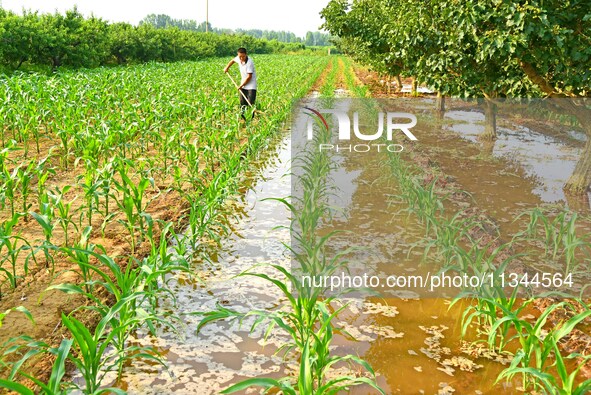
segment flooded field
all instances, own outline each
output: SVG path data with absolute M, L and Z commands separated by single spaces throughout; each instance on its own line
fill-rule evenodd
M 255 377 L 280 377 L 297 374 L 298 361 L 286 360 L 274 353 L 289 340 L 277 327 L 266 340 L 264 325 L 250 332 L 255 316 L 240 323 L 219 321 L 205 326 L 198 334 L 195 330 L 201 318 L 193 313 L 214 310 L 217 305 L 245 312 L 255 309 L 273 310 L 285 308 L 286 298 L 267 282 L 256 277 L 235 277 L 256 266 L 256 272 L 272 275 L 272 269 L 257 264 L 270 262 L 289 268 L 291 258 L 283 243 L 290 244 L 290 213 L 281 202 L 268 198 L 284 198 L 290 190 L 291 142 L 287 136 L 264 154 L 245 182 L 246 194 L 229 205 L 231 233 L 223 238 L 220 247 L 206 250 L 202 260 L 194 262 L 197 278 L 174 278 L 172 288 L 178 298 L 177 312 L 187 325 L 179 329 L 181 338 L 172 333 L 161 333 L 159 337 L 138 336 L 137 342 L 162 350 L 169 364 L 167 369 L 152 365 L 135 364 L 125 369 L 121 385 L 130 393 L 216 393 L 240 380 Z M 522 393 L 519 380 L 494 384 L 500 372 L 508 366 L 511 357 L 468 342 L 475 339 L 474 330 L 462 339 L 462 315 L 469 300 L 450 306 L 453 288 L 446 299 L 423 290 L 381 289 L 378 297 L 359 290 L 338 298 L 340 304 L 347 304 L 335 323 L 337 330 L 333 351 L 336 355 L 359 355 L 376 369 L 378 384 L 388 393 L 461 394 Z M 477 204 L 511 230 L 511 219 L 521 210 L 541 203 L 561 201 L 560 186 L 566 173 L 551 174 L 544 170 L 547 164 L 540 154 L 547 144 L 553 147 L 549 154 L 567 168 L 576 160 L 577 144 L 567 145 L 532 132 L 522 134 L 501 129 L 491 157 L 482 158 L 476 139 L 481 119 L 480 114 L 466 111 L 450 111 L 445 118 L 459 122 L 446 124 L 446 137 L 430 135 L 427 130 L 420 130 L 421 146 L 444 170 L 475 196 Z M 426 274 L 440 269 L 438 261 L 424 260 L 422 248 L 410 248 L 424 239 L 424 227 L 408 214 L 403 203 L 385 197 L 397 195 L 397 182 L 388 176 L 384 158 L 378 155 L 337 156 L 333 160 L 339 165 L 330 175 L 335 187 L 329 204 L 338 208 L 320 233 L 343 229 L 348 232 L 331 239 L 330 248 L 336 250 L 354 245 L 362 248 L 349 255 L 351 272 L 377 274 L 381 279 L 393 274 Z M 359 386 L 350 391 L 355 394 L 375 393 L 370 387 Z M 356 374 L 344 365 L 338 367 L 337 372 Z M 464 137 L 475 144 L 458 144 Z M 536 160 L 545 165 L 536 167 Z

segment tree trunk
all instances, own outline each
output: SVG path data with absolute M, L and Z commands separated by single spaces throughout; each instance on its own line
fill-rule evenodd
M 535 68 L 532 64 L 521 60 L 520 65 L 530 80 L 534 83 L 545 93 L 549 96 L 557 99 L 556 104 L 567 111 L 567 113 L 574 115 L 585 130 L 587 138 L 587 142 L 573 173 L 565 184 L 563 188 L 566 194 L 579 195 L 585 195 L 591 183 L 591 111 L 586 106 L 584 99 L 579 107 L 575 102 L 576 98 L 567 98 L 564 93 L 559 93 Z
M 484 134 L 480 136 L 480 139 L 486 141 L 492 141 L 496 140 L 497 136 L 496 131 L 496 104 L 491 100 L 485 98 L 484 104 L 485 114 L 485 130 Z
M 442 119 L 444 117 L 445 111 L 445 96 L 444 96 L 439 92 L 437 93 L 436 106 L 436 115 L 438 119 Z
M 565 184 L 564 189 L 565 193 L 575 195 L 582 195 L 586 193 L 591 183 L 591 138 L 589 130 L 587 130 L 587 142 L 578 162 L 577 163 L 573 173 Z M 591 128 L 591 126 L 587 125 L 587 129 Z
M 402 90 L 402 82 L 400 74 L 397 74 L 396 79 L 397 77 L 397 90 L 398 92 Z
M 418 83 L 415 77 L 412 77 L 412 82 L 411 95 L 414 97 L 418 96 L 417 90 L 418 84 Z
M 568 113 L 575 116 L 580 124 L 585 130 L 587 141 L 584 149 L 581 153 L 573 173 L 567 181 L 563 188 L 565 193 L 575 195 L 585 195 L 591 183 L 591 110 L 587 107 L 584 98 L 577 106 L 576 99 L 570 98 L 559 98 L 554 101 Z

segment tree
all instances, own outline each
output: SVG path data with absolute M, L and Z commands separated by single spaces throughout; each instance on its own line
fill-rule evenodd
M 23 63 L 31 58 L 33 49 L 33 43 L 37 36 L 38 24 L 38 17 L 36 13 L 25 12 L 22 17 L 18 16 L 11 12 L 0 9 L 0 38 L 1 56 L 2 62 L 12 68 L 16 69 L 20 68 Z
M 143 19 L 139 22 L 139 25 L 147 24 L 152 26 L 156 28 L 165 28 L 177 25 L 176 24 L 176 21 L 169 16 L 164 14 L 149 14 Z
M 117 60 L 117 64 L 123 64 L 137 57 L 137 48 L 135 38 L 135 30 L 133 26 L 127 23 L 115 23 L 110 26 L 109 30 L 110 52 Z

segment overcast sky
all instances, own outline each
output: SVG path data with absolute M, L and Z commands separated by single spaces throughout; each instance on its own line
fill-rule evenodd
M 265 30 L 281 30 L 292 31 L 298 36 L 303 37 L 307 31 L 316 31 L 322 23 L 319 13 L 329 0 L 209 0 L 209 20 L 213 27 L 234 29 L 239 28 L 247 29 L 254 28 Z M 21 13 L 22 9 L 52 13 L 56 10 L 62 12 L 77 5 L 79 12 L 86 16 L 94 15 L 113 22 L 122 21 L 136 24 L 148 14 L 166 14 L 176 19 L 192 19 L 200 22 L 205 20 L 206 10 L 206 0 L 51 0 L 0 0 L 0 4 L 6 9 Z

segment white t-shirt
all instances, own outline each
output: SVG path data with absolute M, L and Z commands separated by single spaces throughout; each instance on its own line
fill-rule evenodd
M 238 64 L 240 69 L 241 77 L 242 78 L 241 82 L 245 80 L 248 74 L 252 74 L 252 79 L 242 88 L 249 90 L 257 90 L 257 80 L 255 68 L 252 58 L 248 56 L 246 63 L 242 64 L 240 59 L 237 55 L 234 59 L 234 62 Z

